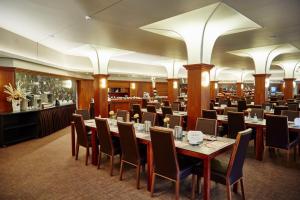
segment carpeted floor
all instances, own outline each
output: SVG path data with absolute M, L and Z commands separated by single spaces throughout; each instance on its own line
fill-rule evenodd
M 6 200 L 11 199 L 102 199 L 151 199 L 150 194 L 146 189 L 146 177 L 143 173 L 141 184 L 141 190 L 135 189 L 135 170 L 127 166 L 123 182 L 119 180 L 119 163 L 117 158 L 115 165 L 115 176 L 109 177 L 109 164 L 108 160 L 104 162 L 102 169 L 98 170 L 94 165 L 85 166 L 84 161 L 84 152 L 82 148 L 78 162 L 71 156 L 70 139 L 70 128 L 66 128 L 50 136 L 40 139 L 32 140 L 4 148 L 0 148 L 0 199 Z M 264 200 L 266 199 L 279 200 L 283 199 L 287 200 L 300 199 L 300 157 L 295 163 L 292 158 L 288 164 L 286 161 L 286 155 L 284 151 L 270 158 L 268 151 L 265 152 L 265 158 L 263 162 L 259 162 L 254 159 L 253 142 L 251 142 L 244 168 L 246 199 Z M 167 181 L 159 179 L 156 184 L 155 195 L 154 199 L 174 199 L 174 185 Z M 212 182 L 212 199 L 226 199 L 226 190 L 224 186 L 220 184 L 216 184 Z M 190 199 L 191 191 L 191 180 L 189 177 L 181 186 L 181 199 Z M 236 194 L 233 193 L 233 199 L 242 199 L 240 193 Z M 202 199 L 199 195 L 198 199 Z

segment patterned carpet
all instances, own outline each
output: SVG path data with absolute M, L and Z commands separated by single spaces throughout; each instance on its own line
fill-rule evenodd
M 116 158 L 114 177 L 109 177 L 109 162 L 106 160 L 99 171 L 94 165 L 85 166 L 84 161 L 84 152 L 82 148 L 77 162 L 71 155 L 70 140 L 70 128 L 66 128 L 50 136 L 40 139 L 32 140 L 4 148 L 0 148 L 0 199 L 80 199 L 174 199 L 174 185 L 167 181 L 158 179 L 155 189 L 155 197 L 151 198 L 149 193 L 146 189 L 146 175 L 142 174 L 141 189 L 137 190 L 135 187 L 135 170 L 130 167 L 126 168 L 123 181 L 119 181 L 119 162 Z M 248 153 L 248 156 L 244 168 L 246 199 L 266 200 L 265 199 L 279 200 L 283 199 L 287 200 L 300 199 L 300 157 L 295 163 L 292 158 L 288 164 L 286 161 L 286 155 L 284 151 L 278 152 L 276 156 L 270 156 L 267 150 L 265 153 L 265 159 L 262 163 L 253 159 L 253 142 L 251 142 Z M 212 199 L 226 199 L 226 190 L 224 186 L 220 184 L 216 184 L 212 182 Z M 181 199 L 190 199 L 191 191 L 191 179 L 187 178 L 181 185 Z M 233 193 L 233 199 L 242 199 L 240 193 L 236 194 Z M 196 198 L 201 200 L 201 195 Z

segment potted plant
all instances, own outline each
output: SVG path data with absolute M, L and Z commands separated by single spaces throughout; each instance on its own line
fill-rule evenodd
M 8 102 L 12 102 L 12 106 L 13 112 L 17 112 L 20 111 L 20 104 L 22 99 L 26 99 L 26 97 L 25 93 L 21 88 L 22 84 L 18 81 L 16 85 L 16 89 L 15 87 L 14 89 L 10 82 L 8 85 L 4 85 L 4 93 L 8 94 L 7 100 Z

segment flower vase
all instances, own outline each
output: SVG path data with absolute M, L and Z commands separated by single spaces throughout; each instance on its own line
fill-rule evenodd
M 20 100 L 12 99 L 12 108 L 13 112 L 20 112 Z

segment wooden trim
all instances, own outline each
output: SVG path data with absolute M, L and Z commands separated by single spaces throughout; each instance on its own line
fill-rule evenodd
M 209 70 L 215 66 L 211 64 L 199 63 L 201 64 L 193 64 L 183 65 L 186 69 L 187 70 L 197 70 L 201 69 L 201 71 L 204 71 Z

